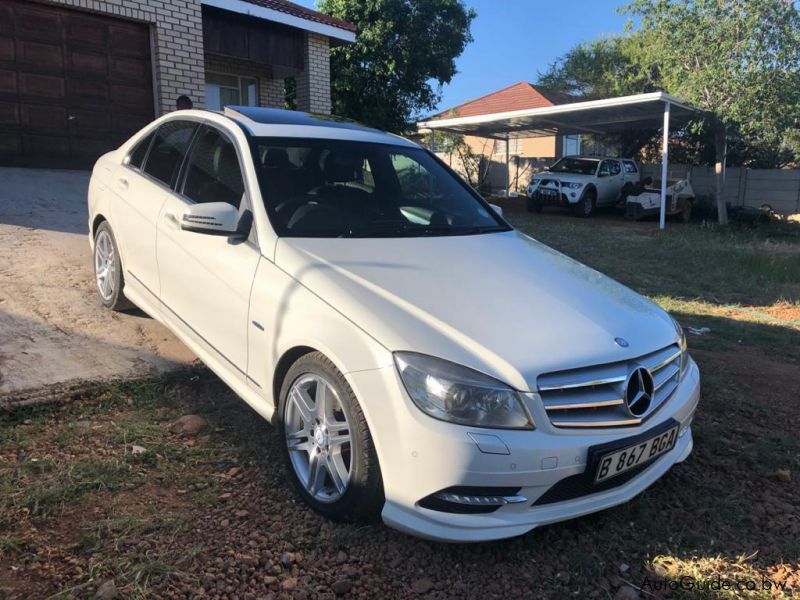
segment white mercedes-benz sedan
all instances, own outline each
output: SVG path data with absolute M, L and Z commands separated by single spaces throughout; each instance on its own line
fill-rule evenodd
M 492 540 L 521 534 L 541 525 L 575 517 L 629 501 L 692 452 L 691 422 L 699 399 L 699 371 L 687 353 L 682 328 L 662 309 L 622 285 L 520 233 L 431 152 L 409 141 L 347 122 L 290 111 L 238 107 L 219 113 L 187 109 L 162 117 L 96 163 L 89 187 L 90 234 L 98 292 L 104 306 L 116 310 L 134 304 L 171 329 L 198 357 L 279 431 L 284 461 L 300 496 L 311 507 L 329 518 L 354 519 L 380 514 L 387 525 L 430 539 L 453 541 Z

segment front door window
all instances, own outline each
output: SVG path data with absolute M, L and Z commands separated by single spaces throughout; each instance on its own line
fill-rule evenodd
M 257 106 L 257 82 L 255 78 L 207 72 L 205 89 L 206 95 L 206 107 L 210 110 L 222 110 L 225 106 L 234 105 Z

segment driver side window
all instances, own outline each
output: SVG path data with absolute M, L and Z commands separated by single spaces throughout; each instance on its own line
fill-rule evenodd
M 214 128 L 204 125 L 198 135 L 187 168 L 187 172 L 182 194 L 196 203 L 225 202 L 239 208 L 244 191 L 244 183 L 235 146 L 226 136 Z

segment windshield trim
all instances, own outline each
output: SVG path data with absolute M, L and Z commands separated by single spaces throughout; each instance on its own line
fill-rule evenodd
M 405 236 L 387 235 L 379 237 L 368 236 L 372 239 L 383 239 L 403 237 L 460 237 L 466 235 L 483 235 L 494 233 L 513 231 L 514 227 L 493 209 L 488 201 L 484 198 L 444 161 L 424 146 L 376 142 L 356 141 L 343 138 L 290 137 L 282 136 L 257 136 L 249 132 L 245 132 L 257 180 L 259 197 L 273 231 L 277 238 L 320 239 L 365 239 L 364 237 L 323 235 L 294 235 L 287 233 L 277 221 L 274 205 L 264 201 L 260 172 L 256 160 L 258 143 L 283 143 L 288 144 L 332 142 L 390 148 L 423 152 L 427 155 L 464 190 L 487 211 L 490 217 L 496 222 L 496 226 L 464 228 L 464 232 L 444 232 L 440 235 L 409 235 Z

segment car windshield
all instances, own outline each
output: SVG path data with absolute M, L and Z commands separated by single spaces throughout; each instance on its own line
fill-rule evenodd
M 324 139 L 276 138 L 254 138 L 252 148 L 263 199 L 271 221 L 278 235 L 285 237 L 400 237 L 466 235 L 510 230 L 508 226 L 458 178 L 426 151 L 416 147 Z
M 570 173 L 586 175 L 594 175 L 599 161 L 598 160 L 566 157 L 558 161 L 549 168 L 550 172 Z

